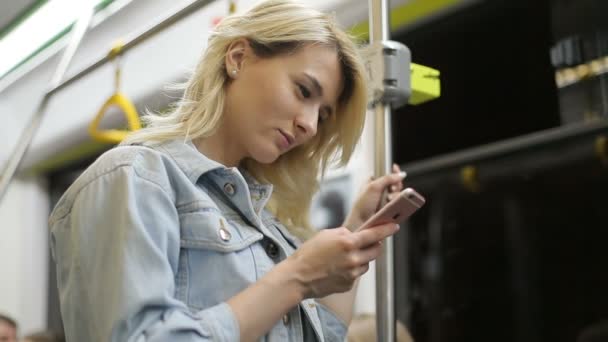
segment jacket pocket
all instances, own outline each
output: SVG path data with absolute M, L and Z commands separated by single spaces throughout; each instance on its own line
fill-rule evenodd
M 261 248 L 257 245 L 264 235 L 254 228 L 238 222 L 227 220 L 220 211 L 214 208 L 205 208 L 180 215 L 180 227 L 181 231 L 180 242 L 181 247 L 179 261 L 179 270 L 176 276 L 176 297 L 186 303 L 191 310 L 196 311 L 212 307 L 232 297 L 258 279 L 256 270 L 260 261 L 256 259 L 254 249 Z
M 223 253 L 227 253 L 241 250 L 262 239 L 263 234 L 250 227 L 241 226 L 237 223 L 229 221 L 216 208 L 204 208 L 195 212 L 191 212 L 180 215 L 181 243 L 182 248 L 187 248 L 204 249 Z

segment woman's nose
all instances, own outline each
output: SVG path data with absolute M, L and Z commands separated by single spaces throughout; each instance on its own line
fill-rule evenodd
M 295 118 L 295 123 L 298 130 L 300 134 L 307 138 L 315 137 L 317 131 L 318 117 L 316 110 L 309 110 L 302 113 Z

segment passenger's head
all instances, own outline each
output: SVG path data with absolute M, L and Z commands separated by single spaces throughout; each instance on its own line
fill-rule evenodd
M 217 92 L 216 100 L 226 126 L 234 132 L 240 132 L 234 137 L 247 158 L 262 164 L 272 163 L 288 151 L 304 163 L 313 155 L 321 155 L 342 146 L 348 149 L 354 145 L 359 137 L 363 121 L 366 101 L 366 93 L 362 66 L 353 43 L 336 25 L 332 17 L 297 3 L 289 1 L 268 1 L 262 3 L 244 15 L 229 17 L 220 23 L 210 41 L 206 52 L 192 80 L 218 79 L 215 83 L 209 82 L 207 90 L 196 87 L 190 87 L 186 97 L 192 96 L 193 103 L 206 107 L 210 103 L 197 95 Z M 206 120 L 193 118 L 190 132 L 194 135 L 208 127 Z M 289 146 L 282 145 L 282 135 L 287 135 Z
M 147 116 L 148 128 L 127 139 L 126 143 L 154 140 L 159 141 L 186 136 L 192 139 L 203 139 L 216 134 L 231 135 L 230 144 L 225 148 L 236 149 L 243 158 L 241 165 L 261 180 L 275 184 L 273 200 L 282 202 L 276 215 L 298 226 L 307 226 L 308 210 L 312 196 L 318 187 L 317 174 L 329 165 L 345 165 L 350 158 L 362 131 L 365 115 L 367 96 L 365 70 L 356 45 L 336 23 L 332 16 L 310 8 L 302 3 L 288 0 L 271 0 L 262 2 L 244 14 L 229 16 L 221 21 L 210 37 L 205 51 L 185 87 L 183 98 L 168 116 Z
M 0 342 L 17 342 L 17 323 L 11 318 L 5 315 L 0 314 Z
M 166 117 L 148 116 L 149 126 L 160 128 L 166 134 L 147 134 L 153 140 L 165 140 L 172 129 L 174 134 L 188 135 L 191 139 L 211 136 L 224 120 L 234 129 L 236 139 L 244 138 L 242 149 L 250 149 L 249 156 L 266 164 L 277 158 L 267 157 L 264 152 L 257 153 L 260 137 L 252 129 L 263 121 L 276 121 L 297 138 L 288 150 L 296 150 L 304 155 L 324 155 L 344 149 L 344 158 L 349 157 L 361 133 L 366 105 L 366 85 L 363 65 L 356 46 L 347 34 L 336 25 L 333 17 L 294 1 L 286 0 L 271 0 L 262 2 L 242 15 L 229 16 L 220 22 L 210 36 L 207 47 L 185 87 L 183 98 L 176 109 Z M 317 83 L 323 91 L 322 97 L 317 91 Z

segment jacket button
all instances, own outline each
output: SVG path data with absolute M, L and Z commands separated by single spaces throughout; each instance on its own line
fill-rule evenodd
M 235 194 L 235 187 L 234 185 L 230 183 L 226 183 L 224 186 L 224 190 L 227 194 L 231 196 Z
M 223 227 L 219 229 L 219 235 L 222 240 L 226 242 L 230 240 L 231 238 L 231 233 Z
M 222 240 L 226 242 L 230 240 L 231 238 L 231 234 L 226 228 L 222 219 L 219 220 L 220 227 L 218 231 L 219 235 Z
M 285 315 L 284 315 L 282 319 L 284 324 L 284 325 L 288 325 L 289 323 L 289 315 L 287 314 Z
M 279 250 L 276 244 L 272 241 L 269 241 L 266 243 L 265 250 L 267 254 L 270 258 L 275 259 L 279 256 Z

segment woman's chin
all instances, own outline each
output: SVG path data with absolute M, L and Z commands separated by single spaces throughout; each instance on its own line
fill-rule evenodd
M 274 162 L 281 156 L 281 152 L 277 150 L 273 151 L 269 151 L 268 150 L 264 151 L 260 151 L 260 153 L 253 154 L 253 158 L 252 159 L 256 160 L 258 163 L 263 164 L 270 164 Z

